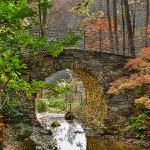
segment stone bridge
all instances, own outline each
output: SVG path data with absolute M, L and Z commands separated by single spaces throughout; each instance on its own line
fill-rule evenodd
M 131 108 L 132 104 L 127 99 L 125 96 L 121 95 L 118 97 L 104 96 L 107 90 L 109 83 L 115 79 L 123 73 L 122 69 L 126 59 L 124 56 L 114 54 L 98 52 L 94 51 L 88 51 L 73 49 L 65 49 L 63 53 L 59 56 L 55 58 L 44 52 L 42 52 L 33 58 L 29 54 L 23 55 L 23 59 L 29 67 L 30 76 L 24 76 L 26 79 L 31 80 L 36 79 L 45 80 L 45 78 L 50 76 L 58 71 L 66 69 L 70 69 L 80 78 L 83 83 L 85 87 L 86 101 L 87 106 L 86 110 L 95 118 L 102 119 L 106 118 L 109 112 L 113 112 L 117 113 L 122 114 L 121 118 L 127 115 L 127 111 Z M 34 98 L 33 101 L 29 101 L 25 108 L 28 112 L 30 118 L 32 122 L 35 118 L 35 109 Z

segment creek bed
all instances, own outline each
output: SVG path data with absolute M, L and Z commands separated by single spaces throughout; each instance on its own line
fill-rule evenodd
M 43 122 L 43 124 L 47 129 L 51 128 L 51 123 L 55 121 L 59 122 L 60 124 L 60 126 L 55 128 L 53 128 L 54 137 L 56 142 L 56 146 L 58 150 L 149 150 L 133 144 L 128 144 L 120 140 L 116 140 L 107 138 L 103 138 L 99 136 L 95 136 L 93 135 L 91 136 L 86 134 L 86 133 L 82 127 L 82 124 L 77 121 L 78 120 L 70 121 L 66 121 L 64 118 L 64 114 L 55 114 L 41 113 L 43 114 L 38 114 L 38 119 L 39 117 L 40 122 Z M 45 121 L 45 125 L 44 123 Z

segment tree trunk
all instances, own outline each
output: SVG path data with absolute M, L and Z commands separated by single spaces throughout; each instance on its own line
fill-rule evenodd
M 123 51 L 123 55 L 125 55 L 126 47 L 125 42 L 126 44 L 125 35 L 125 24 L 124 11 L 123 0 L 121 0 L 121 9 L 122 13 L 121 11 L 122 15 L 122 35 L 123 41 L 122 39 Z
M 40 32 L 39 37 L 43 37 L 44 36 L 44 32 L 42 19 L 42 15 L 41 4 L 41 0 L 38 0 L 38 10 L 39 8 L 38 12 L 39 10 L 38 14 L 39 12 L 38 16 L 39 14 L 39 20 Z
M 48 5 L 48 0 L 44 0 L 44 4 L 47 5 L 43 11 L 43 12 L 42 16 L 43 14 L 43 19 L 42 24 L 43 22 L 43 27 L 46 25 L 48 12 L 48 7 L 49 3 Z
M 145 7 L 146 11 L 145 20 L 145 36 L 144 34 L 145 40 L 145 47 L 148 47 L 148 30 L 149 22 L 150 8 L 150 1 L 149 0 L 145 0 Z
M 131 19 L 130 18 L 129 7 L 128 0 L 123 0 L 125 15 L 126 22 L 128 37 L 128 44 L 130 53 L 132 57 L 135 57 L 135 51 L 134 42 L 134 38 L 132 30 Z
M 114 46 L 113 37 L 112 28 L 111 21 L 110 8 L 110 1 L 108 0 L 106 0 L 107 8 L 107 15 L 108 21 L 109 35 L 110 47 L 113 51 L 114 53 Z
M 133 34 L 133 37 L 135 33 L 135 29 L 136 21 L 135 23 L 136 19 L 136 13 L 137 9 L 136 11 L 137 5 L 137 0 L 135 0 L 134 5 L 133 17 L 132 24 L 132 28 L 133 32 L 132 30 Z
M 119 48 L 118 35 L 118 28 L 117 15 L 117 11 L 116 0 L 113 0 L 113 14 L 114 28 L 114 46 L 115 52 L 119 53 L 117 52 L 119 52 Z

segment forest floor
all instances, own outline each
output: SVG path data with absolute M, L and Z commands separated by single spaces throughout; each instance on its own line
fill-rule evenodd
M 8 126 L 5 130 L 3 134 L 4 136 L 4 143 L 3 141 L 4 150 L 22 150 L 23 148 L 23 143 L 18 141 L 14 140 L 14 138 L 17 134 L 16 130 L 15 132 L 8 124 Z

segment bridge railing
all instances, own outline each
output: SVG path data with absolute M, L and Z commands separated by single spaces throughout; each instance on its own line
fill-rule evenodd
M 130 56 L 131 54 L 129 47 L 128 37 L 127 33 L 124 33 L 124 37 L 122 32 L 118 32 L 117 37 L 118 35 L 118 46 L 115 46 L 114 37 L 113 40 L 113 46 L 110 41 L 109 32 L 107 31 L 99 31 L 93 32 L 79 29 L 71 28 L 53 27 L 54 28 L 45 29 L 44 31 L 44 35 L 47 39 L 51 40 L 55 40 L 54 41 L 66 36 L 68 32 L 69 28 L 70 29 L 75 33 L 73 34 L 82 36 L 82 39 L 76 47 L 76 49 L 93 51 L 97 51 L 101 52 L 117 54 L 121 55 Z M 142 32 L 138 31 L 138 33 L 135 33 L 134 38 L 134 45 L 135 53 L 138 54 L 141 49 L 145 47 L 145 36 Z M 147 39 L 148 46 L 150 46 L 150 31 L 149 31 Z M 34 34 L 39 35 L 39 30 L 33 30 Z M 73 48 L 68 46 L 67 48 Z

